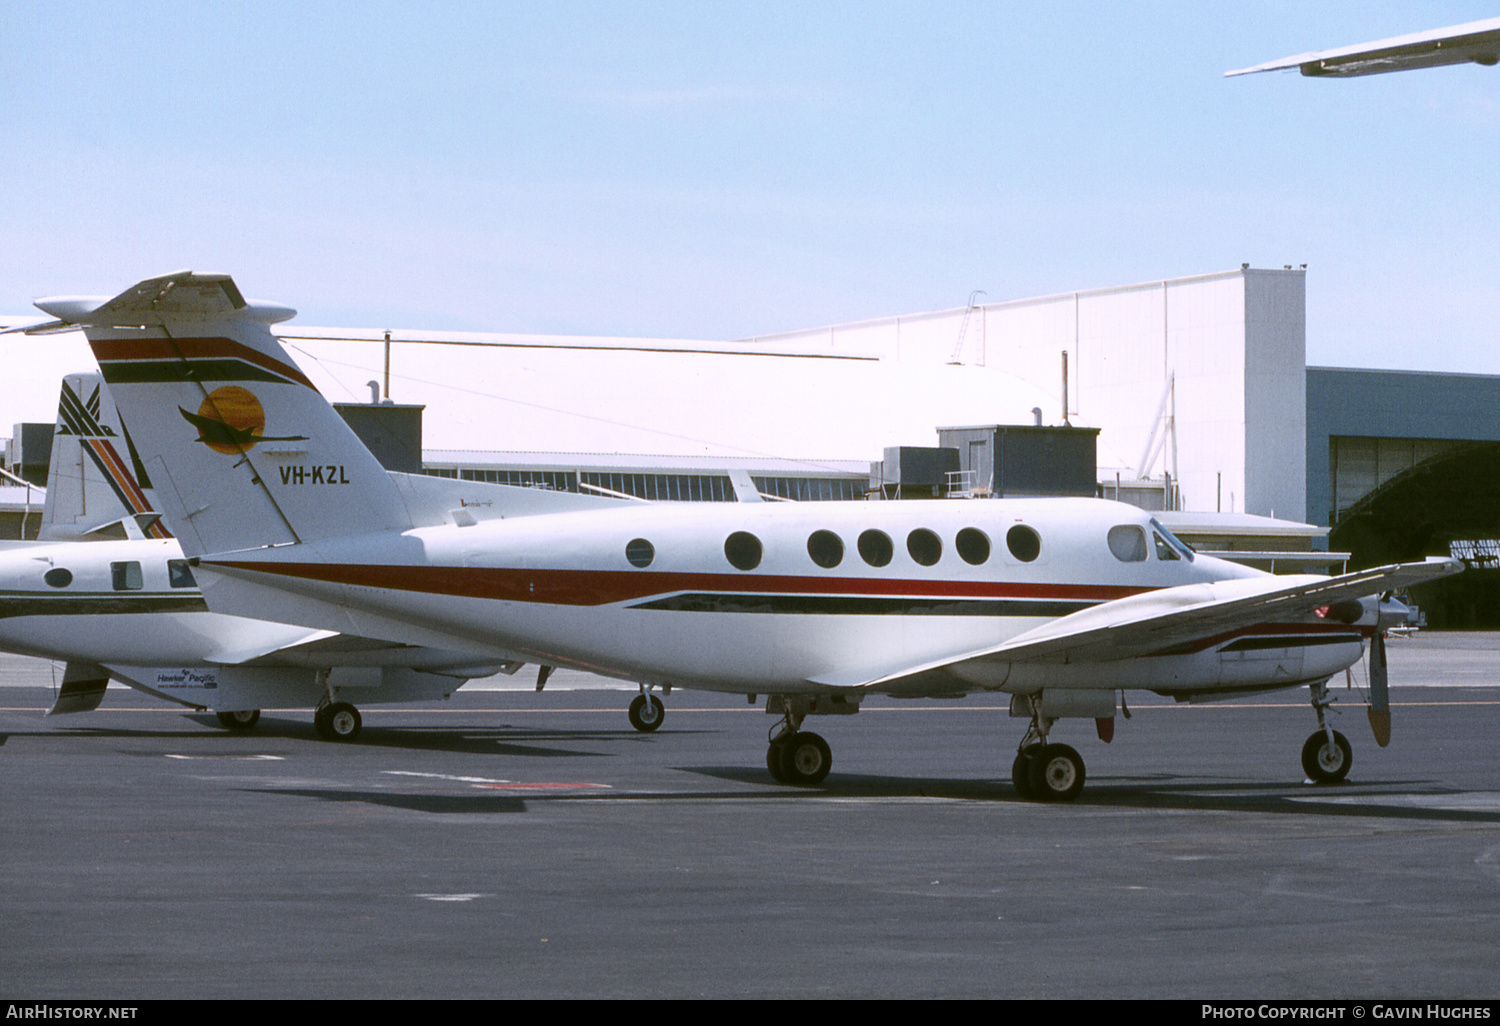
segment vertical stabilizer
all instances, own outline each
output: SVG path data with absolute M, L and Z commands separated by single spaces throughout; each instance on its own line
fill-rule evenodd
M 47 541 L 88 537 L 105 538 L 170 538 L 143 487 L 140 470 L 135 464 L 115 406 L 98 373 L 70 374 L 63 379 L 47 484 L 47 495 L 39 537 Z
M 84 330 L 130 438 L 141 457 L 165 519 L 189 556 L 409 528 L 412 524 L 403 500 L 384 470 L 291 359 L 268 327 L 296 312 L 273 304 L 246 302 L 229 276 L 181 272 L 144 281 L 111 300 L 69 297 L 37 301 L 37 306 L 60 320 L 30 329 L 38 335 L 75 326 Z

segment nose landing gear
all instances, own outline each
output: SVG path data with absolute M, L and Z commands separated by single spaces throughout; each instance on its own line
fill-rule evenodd
M 1328 724 L 1325 712 L 1334 700 L 1329 694 L 1326 681 L 1310 685 L 1311 701 L 1317 714 L 1318 728 L 1307 740 L 1302 749 L 1301 762 L 1308 779 L 1317 784 L 1339 783 L 1345 779 L 1352 764 L 1352 749 L 1346 737 Z
M 664 706 L 660 699 L 646 691 L 642 684 L 642 693 L 632 700 L 628 708 L 628 719 L 635 730 L 642 732 L 651 732 L 659 728 L 664 720 L 665 711 Z

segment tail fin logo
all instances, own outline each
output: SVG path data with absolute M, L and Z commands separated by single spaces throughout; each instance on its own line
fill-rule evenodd
M 195 415 L 179 407 L 179 411 L 185 420 L 198 429 L 200 441 L 214 451 L 226 455 L 236 455 L 247 453 L 262 441 L 306 441 L 307 436 L 268 437 L 263 434 L 265 427 L 265 411 L 258 399 L 246 389 L 236 386 L 226 386 L 215 390 L 206 397 Z

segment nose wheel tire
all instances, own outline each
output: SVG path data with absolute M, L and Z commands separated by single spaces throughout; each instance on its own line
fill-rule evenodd
M 638 732 L 653 732 L 663 723 L 665 712 L 663 703 L 653 695 L 642 694 L 633 699 L 628 708 L 628 717 L 631 724 Z
M 231 730 L 246 731 L 254 727 L 260 718 L 260 709 L 250 710 L 222 711 L 217 712 L 217 718 L 221 725 Z
M 1072 747 L 1062 744 L 1046 744 L 1034 750 L 1029 771 L 1029 783 L 1032 797 L 1042 801 L 1069 801 L 1077 797 L 1084 785 L 1086 774 L 1082 758 Z
M 351 741 L 358 737 L 362 726 L 362 719 L 356 707 L 349 703 L 339 702 L 322 707 L 316 711 L 314 719 L 315 728 L 321 738 L 334 741 Z
M 1309 737 L 1303 748 L 1301 756 L 1302 766 L 1309 779 L 1318 784 L 1336 783 L 1345 779 L 1352 764 L 1352 750 L 1345 736 L 1338 731 L 1333 731 L 1334 746 L 1329 745 L 1325 731 L 1319 729 Z

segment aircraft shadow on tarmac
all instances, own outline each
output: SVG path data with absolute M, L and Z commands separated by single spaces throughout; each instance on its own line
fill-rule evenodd
M 211 729 L 205 732 L 221 739 L 232 737 L 247 739 L 280 739 L 312 742 L 320 746 L 386 749 L 527 757 L 606 757 L 611 753 L 575 748 L 568 749 L 541 747 L 545 742 L 599 744 L 638 743 L 652 739 L 627 726 L 616 729 L 577 729 L 535 728 L 506 724 L 476 726 L 467 724 L 439 727 L 364 727 L 354 742 L 329 742 L 318 737 L 312 724 L 290 719 L 277 719 L 263 716 L 253 731 L 240 735 L 229 735 L 211 716 L 189 715 L 184 717 Z M 659 736 L 698 732 L 676 729 Z
M 1500 811 L 1445 806 L 1445 800 L 1468 792 L 1433 780 L 1373 780 L 1315 787 L 1301 782 L 1226 780 L 1158 773 L 1145 776 L 1094 776 L 1078 800 L 1049 808 L 1104 808 L 1154 810 L 1255 812 L 1308 816 L 1369 817 L 1389 820 L 1500 824 Z M 561 787 L 546 793 L 504 794 L 456 794 L 334 789 L 265 789 L 270 793 L 332 801 L 354 801 L 434 813 L 523 813 L 530 802 L 603 801 L 626 799 L 634 801 L 763 800 L 771 796 L 788 800 L 868 800 L 939 799 L 1034 805 L 1018 795 L 1008 781 L 991 778 L 961 779 L 834 772 L 819 788 L 802 789 L 775 783 L 762 767 L 734 766 L 672 766 L 675 771 L 753 787 L 749 792 L 683 788 L 643 794 L 629 790 L 579 792 Z M 610 758 L 629 750 L 597 750 L 651 740 L 631 729 L 577 730 L 534 729 L 504 724 L 494 726 L 366 728 L 348 749 L 383 749 L 529 759 Z M 263 717 L 253 733 L 229 734 L 210 716 L 185 715 L 203 730 L 139 730 L 69 725 L 67 735 L 115 739 L 241 742 L 221 754 L 244 754 L 244 742 L 310 742 L 321 748 L 344 749 L 344 744 L 319 740 L 309 722 Z M 58 736 L 58 730 L 0 733 L 0 746 L 10 736 Z M 700 733 L 676 729 L 662 734 Z
M 1435 781 L 1387 780 L 1330 785 L 1282 784 L 1273 782 L 1207 781 L 1168 774 L 1154 774 L 1149 777 L 1094 777 L 1079 798 L 1052 808 L 1108 808 L 1153 810 L 1265 812 L 1269 813 L 1500 824 L 1500 811 L 1452 808 L 1419 804 L 1411 800 L 1438 799 L 1469 793 Z M 1017 794 L 1010 782 L 981 779 L 918 778 L 834 773 L 817 790 L 777 786 L 782 793 L 836 799 L 943 799 L 1037 805 Z M 767 773 L 739 767 L 679 767 L 683 771 L 749 784 L 769 784 Z
M 433 814 L 485 815 L 527 812 L 527 799 L 519 795 L 491 794 L 457 794 L 372 791 L 368 790 L 287 788 L 250 789 L 247 793 L 293 796 L 335 803 L 356 803 Z
M 564 748 L 557 744 L 635 744 L 649 739 L 633 729 L 572 730 L 538 729 L 502 724 L 498 726 L 406 727 L 393 728 L 365 727 L 354 742 L 330 742 L 318 738 L 311 723 L 262 717 L 252 732 L 228 733 L 213 717 L 187 713 L 183 718 L 199 725 L 203 730 L 153 730 L 66 724 L 64 729 L 0 732 L 0 746 L 7 737 L 34 736 L 65 736 L 128 739 L 161 739 L 190 741 L 236 742 L 236 750 L 242 750 L 243 743 L 306 742 L 322 747 L 362 749 L 386 749 L 443 753 L 542 758 L 575 757 L 611 758 L 614 754 L 580 747 Z M 675 734 L 694 733 L 678 729 Z
M 817 789 L 799 789 L 775 783 L 767 775 L 738 767 L 677 767 L 677 771 L 759 786 L 753 792 L 687 789 L 649 792 L 592 790 L 589 784 L 510 785 L 528 790 L 525 794 L 482 794 L 331 788 L 258 788 L 253 793 L 309 798 L 327 802 L 354 802 L 435 814 L 485 814 L 526 812 L 536 803 L 628 801 L 632 802 L 761 801 L 771 798 L 793 801 L 934 799 L 1036 805 L 1019 797 L 1008 783 L 994 781 L 854 775 L 832 777 Z M 1107 778 L 1091 783 L 1093 790 L 1073 802 L 1049 807 L 1062 815 L 1070 809 L 1107 808 L 1120 809 L 1260 813 L 1314 817 L 1371 817 L 1389 820 L 1500 824 L 1500 812 L 1403 803 L 1411 799 L 1439 799 L 1466 793 L 1432 782 L 1390 781 L 1317 788 L 1302 784 L 1280 786 L 1245 782 L 1197 782 L 1165 775 L 1158 778 L 1113 783 Z M 540 785 L 547 793 L 531 790 Z

